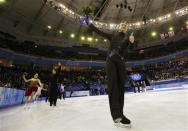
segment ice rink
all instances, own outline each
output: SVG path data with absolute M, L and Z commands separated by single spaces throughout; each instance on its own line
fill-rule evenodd
M 184 90 L 165 91 L 153 92 L 149 92 L 137 94 L 125 94 L 125 111 L 126 116 L 132 120 L 132 128 L 118 128 L 114 126 L 110 114 L 109 109 L 108 100 L 107 96 L 82 97 L 78 98 L 70 98 L 65 100 L 58 101 L 57 107 L 50 107 L 50 105 L 44 102 L 33 103 L 30 109 L 25 110 L 23 106 L 13 107 L 15 108 L 5 109 L 0 111 L 0 131 L 188 131 L 188 89 Z

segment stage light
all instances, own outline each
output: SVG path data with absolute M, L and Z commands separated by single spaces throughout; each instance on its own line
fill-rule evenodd
M 73 32 L 70 36 L 71 38 L 75 38 L 75 34 Z
M 112 29 L 115 25 L 116 24 L 110 24 L 110 26 Z
M 5 0 L 0 0 L 0 4 L 5 3 L 7 1 Z
M 169 31 L 173 31 L 173 27 L 171 27 L 170 26 Z
M 157 33 L 156 32 L 152 32 L 151 35 L 152 37 L 156 37 Z
M 52 28 L 49 24 L 47 27 L 49 30 L 52 29 Z
M 63 34 L 63 31 L 61 30 L 59 30 L 59 34 Z
M 167 17 L 170 18 L 171 16 L 171 14 L 168 14 Z
M 92 37 L 88 37 L 87 39 L 90 43 L 91 41 L 92 43 L 93 39 Z
M 139 22 L 135 24 L 138 26 L 140 26 L 142 24 Z
M 178 15 L 179 13 L 179 11 L 174 12 Z
M 85 37 L 83 36 L 82 35 L 80 39 L 83 41 L 85 40 Z
M 110 29 L 115 29 L 116 25 L 114 24 L 110 24 L 109 27 L 110 25 Z
M 64 5 L 60 3 L 59 6 L 59 7 L 64 8 L 65 6 Z

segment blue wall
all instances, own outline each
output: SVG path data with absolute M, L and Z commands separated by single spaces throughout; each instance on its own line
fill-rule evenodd
M 6 88 L 0 87 L 0 108 L 5 107 L 11 106 L 13 105 L 22 104 L 24 101 L 24 91 L 22 90 L 14 89 L 10 88 Z

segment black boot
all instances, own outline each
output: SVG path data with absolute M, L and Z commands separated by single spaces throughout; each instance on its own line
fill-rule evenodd
M 123 118 L 116 118 L 118 119 L 114 120 L 115 124 L 115 126 L 124 128 L 129 127 L 131 127 L 131 121 L 129 119 L 124 116 Z
M 131 124 L 131 121 L 127 118 L 124 116 L 120 122 L 120 123 L 125 124 Z

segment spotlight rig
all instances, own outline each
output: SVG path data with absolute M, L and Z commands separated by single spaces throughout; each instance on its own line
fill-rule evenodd
M 133 10 L 129 4 L 128 4 L 127 0 L 122 0 L 122 2 L 118 4 L 116 4 L 116 8 L 121 8 L 128 9 L 131 13 Z

